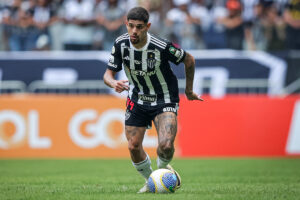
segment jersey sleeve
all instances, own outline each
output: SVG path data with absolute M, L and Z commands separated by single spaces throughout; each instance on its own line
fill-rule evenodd
M 168 60 L 177 65 L 183 61 L 186 55 L 186 52 L 182 49 L 176 45 L 170 42 L 168 42 L 167 45 L 165 53 L 166 53 L 166 58 L 167 56 Z
M 117 72 L 121 70 L 122 68 L 122 59 L 120 49 L 116 43 L 117 42 L 115 42 L 112 48 L 111 54 L 109 58 L 108 65 L 107 63 L 107 68 L 113 71 Z

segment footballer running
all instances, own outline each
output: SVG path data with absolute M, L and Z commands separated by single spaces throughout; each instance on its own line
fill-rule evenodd
M 195 60 L 191 55 L 176 45 L 168 41 L 155 36 L 147 32 L 152 24 L 148 22 L 149 18 L 149 12 L 142 7 L 135 7 L 128 11 L 126 25 L 128 33 L 122 35 L 117 38 L 114 43 L 106 71 L 103 78 L 106 85 L 112 88 L 119 93 L 124 91 L 128 91 L 125 118 L 125 131 L 128 142 L 128 147 L 133 165 L 140 174 L 145 178 L 146 182 L 144 186 L 139 190 L 139 193 L 148 192 L 147 180 L 152 172 L 151 161 L 148 155 L 143 148 L 143 141 L 146 129 L 151 127 L 153 121 L 158 134 L 157 161 L 157 167 L 171 169 L 177 177 L 176 189 L 180 188 L 181 184 L 181 179 L 177 172 L 171 167 L 170 163 L 174 154 L 174 142 L 177 131 L 177 114 L 179 106 L 179 96 L 178 81 L 170 66 L 169 61 L 177 65 L 183 62 L 185 67 L 186 83 L 185 94 L 189 100 L 202 100 L 198 95 L 193 92 L 193 83 L 195 67 Z M 115 74 L 123 69 L 125 72 L 128 80 L 115 80 Z

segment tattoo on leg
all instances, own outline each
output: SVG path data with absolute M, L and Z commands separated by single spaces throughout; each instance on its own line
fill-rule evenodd
M 145 152 L 142 145 L 143 140 L 146 128 L 144 127 L 125 126 L 126 137 L 128 141 L 128 147 L 131 157 L 132 161 L 135 163 L 141 162 L 141 161 L 145 160 L 146 156 Z
M 172 158 L 175 150 L 174 147 L 174 141 L 176 136 L 177 130 L 177 117 L 175 113 L 170 112 L 166 112 L 157 116 L 154 121 L 155 126 L 157 130 L 158 136 L 158 142 L 159 144 L 157 150 L 157 154 L 161 157 L 169 160 L 170 159 Z
M 134 137 L 137 133 L 137 129 L 135 127 L 131 127 L 127 126 L 125 127 L 126 135 L 127 139 L 129 137 Z

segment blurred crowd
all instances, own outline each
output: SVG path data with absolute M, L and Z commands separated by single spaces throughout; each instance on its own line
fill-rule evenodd
M 179 44 L 183 49 L 224 49 L 278 51 L 292 49 L 300 49 L 300 0 L 166 0 L 162 1 L 158 0 L 0 0 L 0 50 L 5 51 L 50 50 L 110 50 L 116 37 L 127 31 L 124 23 L 128 10 L 135 6 L 140 5 L 149 10 L 151 26 L 150 32 Z

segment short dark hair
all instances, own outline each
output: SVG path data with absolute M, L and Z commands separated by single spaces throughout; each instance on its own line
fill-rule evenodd
M 149 18 L 149 14 L 147 10 L 145 8 L 141 7 L 135 7 L 133 8 L 129 11 L 127 15 L 127 19 L 128 21 L 131 20 L 136 20 L 145 21 L 143 22 L 148 23 Z

